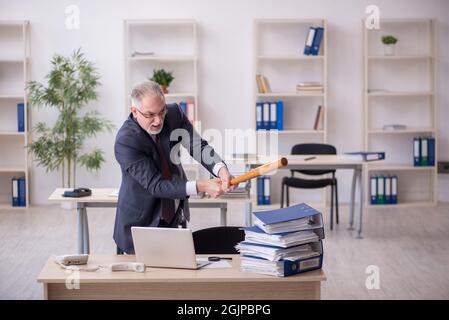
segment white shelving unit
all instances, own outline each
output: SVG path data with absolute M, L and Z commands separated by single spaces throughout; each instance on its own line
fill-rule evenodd
M 152 77 L 154 69 L 164 68 L 166 71 L 173 72 L 174 79 L 170 86 L 169 93 L 165 95 L 167 103 L 193 102 L 195 106 L 194 113 L 195 120 L 194 125 L 199 130 L 198 75 L 198 61 L 197 24 L 195 20 L 185 19 L 174 20 L 150 19 L 148 20 L 124 20 L 124 29 L 125 85 L 125 115 L 128 116 L 130 112 L 130 94 L 133 86 Z M 182 164 L 189 179 L 197 179 L 199 174 L 198 164 Z M 135 52 L 152 52 L 152 55 L 144 56 L 131 56 Z
M 364 143 L 366 151 L 386 151 L 386 162 L 380 165 L 375 163 L 368 164 L 365 177 L 366 205 L 370 207 L 402 207 L 435 205 L 437 200 L 437 171 L 436 166 L 428 167 L 414 167 L 413 162 L 413 138 L 420 136 L 431 136 L 436 138 L 435 155 L 436 162 L 438 151 L 437 106 L 435 93 L 436 89 L 436 21 L 432 19 L 385 19 L 380 22 L 380 30 L 367 30 L 362 22 L 364 41 L 364 86 L 363 90 L 364 104 Z M 372 205 L 368 203 L 369 185 L 369 175 L 378 173 L 399 175 L 398 205 Z M 398 38 L 395 55 L 384 55 L 381 40 L 383 35 L 392 35 Z M 383 126 L 390 124 L 401 124 L 406 125 L 406 129 L 398 131 L 384 131 Z
M 283 101 L 284 109 L 284 130 L 276 132 L 279 143 L 277 153 L 282 154 L 289 154 L 293 145 L 300 143 L 327 143 L 327 116 L 328 112 L 327 103 L 328 90 L 327 69 L 327 21 L 323 19 L 255 19 L 254 23 L 253 74 L 253 117 L 252 128 L 256 129 L 256 102 L 266 102 Z M 311 26 L 324 28 L 324 34 L 318 55 L 304 55 L 304 44 Z M 279 207 L 281 178 L 288 173 L 284 171 L 272 177 L 272 201 Z M 296 85 L 301 82 L 320 82 L 323 86 L 323 92 L 297 92 Z M 271 138 L 264 135 L 274 132 L 257 130 L 257 153 L 263 153 L 266 147 L 265 143 Z M 271 93 L 259 93 L 255 76 L 259 74 L 265 76 L 271 89 Z M 321 202 L 326 199 L 324 191 L 307 191 L 301 190 L 301 195 L 308 194 L 312 202 Z M 320 105 L 325 109 L 320 128 L 314 131 L 314 124 L 317 110 Z M 291 200 L 296 201 L 295 196 L 292 191 Z M 260 206 L 265 209 L 271 206 Z
M 29 115 L 27 103 L 26 89 L 26 83 L 29 79 L 29 60 L 30 54 L 29 25 L 29 21 L 0 21 L 0 46 L 2 49 L 0 52 L 0 147 L 3 152 L 0 158 L 0 209 L 20 209 L 24 207 L 12 207 L 12 193 L 11 178 L 24 176 L 26 180 L 26 207 L 29 207 L 29 164 L 27 151 L 24 147 L 28 144 L 29 136 Z M 18 132 L 17 103 L 24 103 L 25 113 L 25 132 Z

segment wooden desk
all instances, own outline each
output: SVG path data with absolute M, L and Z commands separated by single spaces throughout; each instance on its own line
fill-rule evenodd
M 99 208 L 116 207 L 118 199 L 117 196 L 111 196 L 111 194 L 116 194 L 119 190 L 116 188 L 92 188 L 92 196 L 77 198 L 63 197 L 62 195 L 66 189 L 62 188 L 57 188 L 50 196 L 48 200 L 52 202 L 56 202 L 60 203 L 65 202 L 76 203 L 78 215 L 77 228 L 77 233 L 78 253 L 84 253 L 88 254 L 90 252 L 88 219 L 87 212 L 87 207 L 95 207 Z M 246 198 L 231 198 L 221 197 L 216 199 L 210 198 L 200 198 L 190 197 L 189 202 L 190 208 L 216 208 L 220 209 L 220 222 L 222 226 L 226 226 L 227 222 L 227 209 L 228 203 L 245 203 L 246 207 L 246 224 L 251 226 L 252 203 L 252 199 L 248 197 Z
M 259 156 L 255 158 L 249 158 L 245 159 L 241 158 L 226 159 L 226 163 L 246 164 L 253 168 L 277 159 L 284 157 L 288 159 L 288 165 L 279 170 L 287 169 L 304 170 L 310 169 L 319 170 L 348 169 L 353 170 L 353 174 L 350 199 L 349 230 L 353 230 L 354 220 L 355 201 L 356 191 L 356 184 L 358 184 L 359 194 L 359 210 L 357 234 L 357 239 L 362 239 L 363 215 L 364 206 L 363 173 L 365 169 L 366 162 L 346 159 L 343 155 L 277 155 L 276 157 L 270 156 Z M 305 159 L 313 157 L 315 159 L 307 160 Z
M 323 270 L 318 270 L 283 278 L 261 275 L 254 273 L 240 271 L 240 255 L 227 255 L 233 257 L 232 268 L 189 270 L 181 269 L 147 268 L 145 273 L 138 273 L 123 271 L 110 273 L 106 268 L 94 272 L 78 271 L 69 271 L 61 268 L 50 258 L 46 263 L 37 279 L 44 287 L 44 299 L 52 300 L 57 299 L 165 299 L 169 300 L 188 299 L 218 299 L 222 300 L 239 299 L 280 299 L 284 300 L 320 299 L 321 293 L 321 281 L 327 280 Z M 113 262 L 135 261 L 135 256 L 98 256 L 92 255 L 89 260 L 89 264 L 107 265 Z M 78 284 L 80 289 L 75 289 Z

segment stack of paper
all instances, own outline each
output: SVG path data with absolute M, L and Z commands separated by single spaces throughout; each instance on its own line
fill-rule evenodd
M 255 226 L 245 228 L 245 240 L 236 246 L 241 255 L 241 270 L 277 276 L 285 276 L 321 268 L 323 255 L 322 240 L 324 236 L 324 232 L 321 213 L 305 204 L 299 204 L 291 207 L 274 210 L 255 212 Z

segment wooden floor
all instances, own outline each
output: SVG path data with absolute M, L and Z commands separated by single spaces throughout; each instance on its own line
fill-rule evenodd
M 347 207 L 341 206 L 340 225 L 331 232 L 326 226 L 326 238 L 324 242 L 325 255 L 323 268 L 329 280 L 323 284 L 322 299 L 449 299 L 449 205 L 441 205 L 434 208 L 372 209 L 366 212 L 364 240 L 354 239 L 355 232 L 347 230 Z M 42 299 L 42 286 L 36 282 L 37 275 L 50 255 L 72 253 L 76 251 L 76 214 L 74 210 L 64 210 L 57 206 L 44 206 L 21 210 L 0 210 L 0 299 Z M 112 254 L 116 251 L 112 236 L 115 214 L 114 209 L 89 209 L 89 221 L 91 240 L 91 252 Z M 194 230 L 219 224 L 219 211 L 214 209 L 194 209 L 192 213 L 191 228 Z M 365 283 L 368 276 L 366 268 L 371 265 L 378 266 L 380 273 L 380 289 L 368 290 Z M 230 207 L 227 224 L 234 225 L 242 225 L 244 221 L 243 209 Z M 328 220 L 325 213 L 326 224 Z

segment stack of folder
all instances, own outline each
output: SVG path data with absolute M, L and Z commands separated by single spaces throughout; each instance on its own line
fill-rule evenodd
M 321 213 L 306 204 L 302 203 L 290 207 L 274 210 L 254 212 L 255 225 L 245 228 L 245 240 L 235 246 L 241 256 L 241 270 L 281 277 L 318 269 L 322 268 L 323 256 L 323 250 L 322 239 L 324 239 L 324 231 Z
M 395 175 L 370 175 L 370 202 L 372 205 L 387 204 L 398 204 L 398 177 Z
M 324 32 L 324 28 L 320 27 L 310 27 L 306 39 L 304 49 L 304 55 L 318 55 L 320 51 L 320 48 Z
M 415 137 L 414 140 L 414 166 L 435 166 L 435 137 Z
M 284 119 L 283 110 L 283 101 L 270 102 L 256 102 L 256 129 L 259 130 L 279 130 L 279 131 L 283 130 L 283 117 Z

